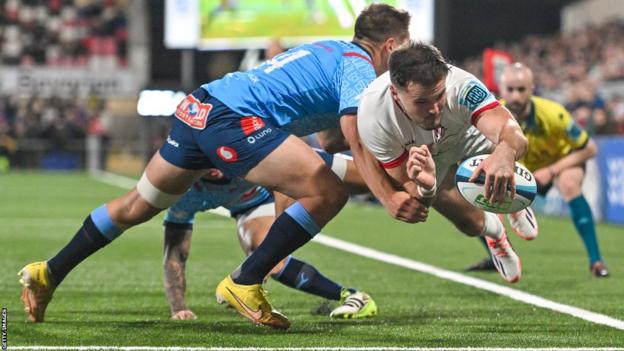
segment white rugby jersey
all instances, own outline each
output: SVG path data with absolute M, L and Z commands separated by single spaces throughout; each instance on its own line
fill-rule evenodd
M 447 102 L 442 112 L 441 123 L 441 128 L 433 131 L 429 131 L 421 128 L 407 117 L 394 101 L 390 89 L 391 82 L 389 72 L 382 75 L 372 82 L 362 95 L 357 115 L 358 131 L 363 143 L 379 161 L 384 168 L 393 168 L 398 166 L 408 158 L 408 151 L 411 147 L 425 144 L 430 146 L 430 150 L 434 159 L 448 151 L 453 150 L 460 143 L 467 143 L 471 135 L 479 132 L 475 129 L 469 130 L 476 123 L 477 117 L 486 111 L 500 105 L 492 93 L 473 75 L 457 67 L 449 65 L 450 69 L 446 79 L 446 86 Z

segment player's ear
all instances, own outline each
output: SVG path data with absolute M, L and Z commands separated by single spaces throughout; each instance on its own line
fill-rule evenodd
M 398 94 L 397 89 L 394 85 L 391 84 L 389 88 L 391 93 L 392 97 L 396 99 L 398 98 Z
M 389 54 L 393 51 L 398 48 L 398 44 L 397 40 L 393 37 L 390 37 L 386 39 L 382 47 L 384 50 L 385 51 Z

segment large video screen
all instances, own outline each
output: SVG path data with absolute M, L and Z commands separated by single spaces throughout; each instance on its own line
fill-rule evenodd
M 259 48 L 266 46 L 267 39 L 278 38 L 288 47 L 299 43 L 322 39 L 350 39 L 353 34 L 353 26 L 356 18 L 362 9 L 371 3 L 381 1 L 359 0 L 167 0 L 166 7 L 165 44 L 171 48 L 195 48 L 211 50 Z M 413 17 L 411 31 L 414 38 L 430 42 L 433 38 L 433 0 L 389 0 L 384 2 L 409 11 Z

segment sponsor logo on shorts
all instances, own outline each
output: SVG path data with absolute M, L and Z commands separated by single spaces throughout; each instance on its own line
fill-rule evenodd
M 252 136 L 250 136 L 247 138 L 247 142 L 250 144 L 252 144 L 256 142 L 256 140 L 262 139 L 262 138 L 271 133 L 272 133 L 272 129 L 271 128 L 267 128 Z
M 177 107 L 175 114 L 177 118 L 192 128 L 200 130 L 203 130 L 206 126 L 207 119 L 211 110 L 212 110 L 213 106 L 212 104 L 207 104 L 199 102 L 193 95 L 188 95 Z
M 253 116 L 255 117 L 245 117 L 241 118 L 240 122 L 241 124 L 241 128 L 245 136 L 249 136 L 255 132 L 265 127 L 265 124 L 262 118 Z
M 217 149 L 217 155 L 224 161 L 228 163 L 232 163 L 237 161 L 238 157 L 238 156 L 235 150 L 230 147 L 226 146 L 222 146 Z
M 179 147 L 179 143 L 172 139 L 170 135 L 168 135 L 166 141 L 169 144 L 177 148 Z

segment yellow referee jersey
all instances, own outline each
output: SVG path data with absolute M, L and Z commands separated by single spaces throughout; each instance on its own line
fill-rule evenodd
M 576 123 L 568 111 L 561 105 L 550 100 L 535 96 L 531 96 L 531 110 L 529 115 L 525 121 L 520 123 L 523 131 L 528 140 L 528 153 L 519 161 L 524 164 L 531 172 L 554 163 L 576 149 L 583 148 L 589 140 L 587 132 Z

